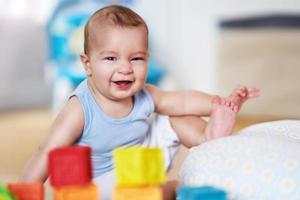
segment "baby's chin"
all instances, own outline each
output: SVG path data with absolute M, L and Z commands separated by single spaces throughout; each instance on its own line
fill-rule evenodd
M 112 95 L 111 95 L 110 99 L 116 101 L 124 101 L 132 98 L 136 93 L 137 92 L 131 91 L 119 91 L 117 92 Z

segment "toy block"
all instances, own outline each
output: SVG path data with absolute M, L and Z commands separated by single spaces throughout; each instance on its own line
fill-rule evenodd
M 214 187 L 209 186 L 195 187 L 182 186 L 178 189 L 177 194 L 177 200 L 199 200 L 197 199 L 206 200 L 227 200 L 227 195 L 225 191 Z
M 49 154 L 48 159 L 48 168 L 51 186 L 56 187 L 76 185 L 82 185 L 90 183 L 92 179 L 92 165 L 90 157 L 91 157 L 91 148 L 86 146 L 73 146 L 69 147 L 63 147 L 52 150 Z
M 98 190 L 96 185 L 92 184 L 87 184 L 89 185 L 77 186 L 66 186 L 58 188 L 54 188 L 54 199 L 57 200 L 98 200 Z
M 126 187 L 118 186 L 114 188 L 113 199 L 114 200 L 162 200 L 163 198 L 163 196 L 161 188 L 158 186 L 151 186 L 131 187 Z
M 136 147 L 123 148 L 119 148 L 113 151 L 113 156 L 115 168 L 116 181 L 117 185 L 124 186 L 137 186 L 146 185 L 161 184 L 165 183 L 166 179 L 166 174 L 164 168 L 162 151 L 158 148 L 146 148 L 135 146 Z
M 8 188 L 14 195 L 18 200 L 43 200 L 44 198 L 44 188 L 42 183 L 36 182 L 34 183 L 14 183 L 8 184 Z
M 10 192 L 6 186 L 0 185 L 0 200 L 14 200 L 16 199 L 12 193 Z

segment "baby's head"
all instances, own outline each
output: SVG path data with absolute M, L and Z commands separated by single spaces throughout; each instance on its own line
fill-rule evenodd
M 113 5 L 100 9 L 93 14 L 88 21 L 85 26 L 84 33 L 84 52 L 87 56 L 93 48 L 97 47 L 96 45 L 99 38 L 103 37 L 102 32 L 103 30 L 117 28 L 139 28 L 142 34 L 145 34 L 145 41 L 148 48 L 148 28 L 144 20 L 136 13 L 128 8 L 121 6 L 117 5 Z
M 148 29 L 146 24 L 142 18 L 132 10 L 122 6 L 109 6 L 95 12 L 91 17 L 85 26 L 84 51 L 80 56 L 91 86 L 100 96 L 110 99 L 119 100 L 128 99 L 140 90 L 144 85 L 146 79 L 147 73 L 148 47 Z

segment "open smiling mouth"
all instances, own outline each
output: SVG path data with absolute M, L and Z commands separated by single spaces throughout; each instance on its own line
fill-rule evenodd
M 113 82 L 118 88 L 123 90 L 127 89 L 132 85 L 133 81 L 123 80 L 119 81 L 113 81 Z

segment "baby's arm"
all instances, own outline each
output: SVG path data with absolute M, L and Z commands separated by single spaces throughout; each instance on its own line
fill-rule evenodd
M 177 116 L 188 115 L 205 116 L 209 116 L 211 112 L 213 96 L 203 92 L 190 90 L 182 91 L 166 91 L 160 90 L 158 87 L 148 84 L 145 86 L 147 90 L 151 95 L 154 101 L 155 107 L 155 112 L 166 115 Z
M 48 134 L 37 150 L 33 155 L 24 168 L 20 178 L 20 182 L 29 182 L 38 181 L 45 182 L 48 176 L 47 167 L 47 163 L 48 153 L 55 148 L 63 146 L 71 145 L 81 136 L 84 122 L 83 117 L 83 112 L 80 104 L 77 98 L 73 97 L 68 101 L 66 105 L 58 115 L 51 128 Z

